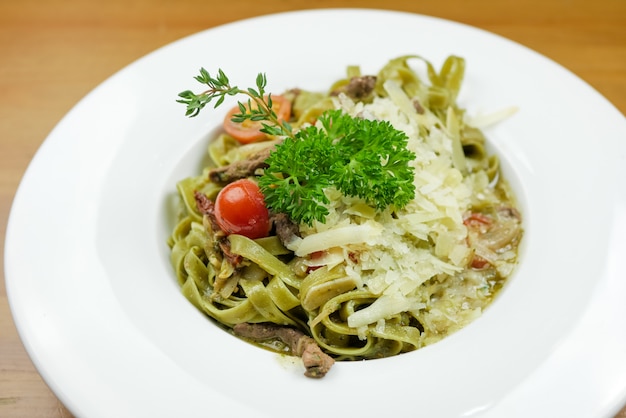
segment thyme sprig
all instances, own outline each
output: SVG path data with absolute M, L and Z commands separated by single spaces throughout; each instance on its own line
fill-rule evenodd
M 204 107 L 215 100 L 213 108 L 220 106 L 225 100 L 227 96 L 234 96 L 241 94 L 248 96 L 247 103 L 238 102 L 240 113 L 234 114 L 231 120 L 237 123 L 248 121 L 260 121 L 263 127 L 261 131 L 272 136 L 293 136 L 292 129 L 288 121 L 280 121 L 273 109 L 273 102 L 271 94 L 266 94 L 267 79 L 265 74 L 259 72 L 256 78 L 256 88 L 241 89 L 231 85 L 229 79 L 220 68 L 214 78 L 205 68 L 201 68 L 199 74 L 193 78 L 209 88 L 199 93 L 194 92 L 190 90 L 186 90 L 178 94 L 179 98 L 177 102 L 186 105 L 186 116 L 193 117 L 197 116 Z

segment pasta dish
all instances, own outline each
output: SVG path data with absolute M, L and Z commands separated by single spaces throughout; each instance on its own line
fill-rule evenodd
M 182 208 L 170 238 L 171 260 L 183 294 L 191 303 L 231 333 L 269 349 L 302 357 L 307 377 L 323 377 L 334 362 L 381 358 L 412 351 L 441 340 L 478 318 L 510 277 L 518 260 L 518 247 L 523 234 L 522 218 L 510 186 L 502 176 L 497 156 L 489 152 L 480 122 L 473 120 L 456 104 L 465 71 L 465 60 L 450 55 L 438 71 L 429 61 L 417 56 L 404 56 L 390 60 L 375 75 L 362 74 L 359 66 L 348 66 L 345 76 L 321 93 L 296 87 L 278 94 L 267 94 L 265 75 L 259 74 L 255 88 L 237 89 L 220 70 L 215 77 L 202 68 L 196 80 L 208 87 L 203 93 L 181 92 L 179 101 L 187 106 L 187 116 L 196 116 L 206 104 L 221 105 L 228 96 L 246 95 L 225 117 L 223 131 L 207 145 L 211 163 L 202 172 L 177 183 Z

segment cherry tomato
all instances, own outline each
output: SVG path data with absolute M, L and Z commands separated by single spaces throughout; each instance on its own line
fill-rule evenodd
M 226 114 L 223 125 L 225 132 L 231 136 L 239 142 L 245 144 L 260 141 L 266 139 L 267 135 L 261 131 L 262 127 L 262 122 L 258 121 L 253 121 L 247 120 L 243 122 L 232 122 L 233 115 L 241 113 L 239 106 L 235 106 Z M 271 95 L 272 103 L 272 108 L 280 122 L 281 121 L 288 120 L 291 115 L 291 102 L 283 96 L 277 95 Z
M 215 202 L 215 212 L 216 220 L 221 229 L 228 234 L 240 234 L 252 239 L 264 237 L 268 235 L 270 228 L 269 213 L 264 201 L 264 197 L 256 183 L 247 179 L 241 179 L 227 185 L 219 192 Z

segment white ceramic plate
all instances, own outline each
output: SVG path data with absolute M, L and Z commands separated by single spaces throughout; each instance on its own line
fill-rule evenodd
M 271 15 L 222 26 L 175 42 L 141 59 L 110 78 L 82 100 L 51 132 L 26 172 L 13 204 L 6 240 L 6 282 L 14 318 L 26 348 L 47 384 L 78 417 L 199 417 L 203 416 L 308 417 L 328 416 L 523 417 L 597 417 L 614 415 L 626 399 L 626 281 L 626 169 L 626 122 L 623 116 L 592 88 L 555 63 L 519 45 L 477 29 L 434 18 L 394 12 L 335 9 Z M 301 366 L 242 342 L 215 327 L 181 295 L 169 264 L 166 240 L 172 226 L 171 204 L 177 179 L 199 172 L 207 143 L 223 116 L 222 108 L 193 119 L 184 118 L 184 107 L 174 102 L 178 92 L 197 85 L 191 78 L 202 65 L 213 72 L 221 67 L 237 85 L 252 85 L 257 71 L 267 72 L 272 92 L 296 86 L 319 91 L 343 75 L 347 64 L 360 64 L 365 72 L 376 70 L 389 59 L 405 54 L 420 54 L 438 65 L 451 53 L 467 58 L 467 74 L 460 101 L 472 114 L 515 105 L 519 113 L 486 132 L 523 204 L 526 232 L 521 263 L 509 286 L 479 320 L 444 341 L 415 352 L 384 360 L 337 364 L 322 381 L 303 377 Z M 263 49 L 239 46 L 263 36 Z M 272 48 L 265 45 L 273 39 L 281 40 Z

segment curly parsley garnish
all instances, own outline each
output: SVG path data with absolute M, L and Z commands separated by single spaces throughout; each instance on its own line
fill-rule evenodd
M 247 120 L 262 121 L 266 133 L 284 137 L 266 161 L 268 166 L 258 181 L 268 207 L 275 212 L 288 214 L 293 221 L 310 225 L 315 221 L 324 222 L 328 212 L 327 206 L 329 202 L 324 190 L 333 186 L 346 196 L 358 197 L 377 209 L 381 210 L 391 206 L 401 208 L 414 198 L 415 193 L 413 168 L 408 163 L 416 157 L 407 147 L 407 137 L 404 132 L 395 129 L 389 122 L 352 117 L 337 110 L 328 110 L 320 116 L 318 125 L 306 127 L 294 133 L 288 123 L 278 121 L 272 109 L 271 96 L 265 97 L 266 77 L 260 73 L 256 78 L 257 89 L 250 88 L 245 90 L 230 86 L 228 79 L 220 69 L 217 78 L 212 77 L 203 68 L 196 80 L 211 87 L 200 95 L 189 91 L 182 92 L 178 101 L 187 105 L 187 116 L 196 116 L 201 109 L 216 98 L 215 108 L 224 101 L 225 95 L 246 94 L 249 98 L 247 106 L 239 102 L 241 113 L 234 116 L 233 121 L 240 122 Z

